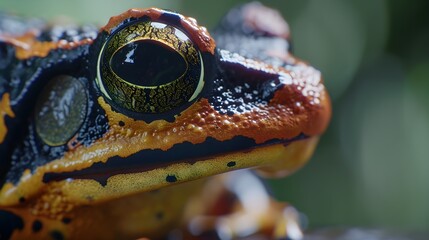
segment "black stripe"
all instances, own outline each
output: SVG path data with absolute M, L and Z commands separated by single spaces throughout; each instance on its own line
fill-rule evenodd
M 106 186 L 108 178 L 114 175 L 120 174 L 137 173 L 165 167 L 175 163 L 184 162 L 192 164 L 196 162 L 212 158 L 217 155 L 223 155 L 229 153 L 241 151 L 247 152 L 257 147 L 275 144 L 287 144 L 307 137 L 303 133 L 294 138 L 286 140 L 273 139 L 262 144 L 256 144 L 254 140 L 243 136 L 237 136 L 230 140 L 223 141 L 219 141 L 211 137 L 207 138 L 205 142 L 198 144 L 194 144 L 187 142 L 174 145 L 171 149 L 165 151 L 158 149 L 152 150 L 148 149 L 138 152 L 127 158 L 116 156 L 110 158 L 105 163 L 101 162 L 95 163 L 86 169 L 60 173 L 50 172 L 44 174 L 43 179 L 44 183 L 55 181 L 61 181 L 67 179 L 92 179 L 98 181 L 101 185 Z

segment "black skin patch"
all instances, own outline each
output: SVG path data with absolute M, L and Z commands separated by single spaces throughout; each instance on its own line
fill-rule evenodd
M 35 233 L 39 232 L 43 227 L 43 225 L 41 221 L 39 220 L 35 220 L 32 225 L 32 231 Z
M 120 125 L 121 127 L 125 126 L 125 123 L 123 121 L 119 121 L 118 125 L 119 123 L 119 127 Z
M 57 72 L 50 72 L 53 70 L 41 69 L 39 75 L 30 70 L 21 65 L 17 66 L 11 66 L 11 71 L 17 74 L 7 77 L 11 79 L 22 79 L 21 84 L 18 86 L 11 86 L 17 88 L 18 93 L 23 92 L 21 95 L 15 93 L 11 100 L 15 103 L 11 107 L 18 113 L 14 119 L 13 125 L 7 125 L 9 130 L 4 143 L 0 144 L 0 153 L 2 153 L 0 160 L 0 177 L 3 177 L 3 169 L 7 170 L 4 181 L 17 184 L 25 169 L 29 169 L 33 172 L 35 169 L 63 156 L 69 149 L 67 144 L 56 146 L 50 146 L 42 141 L 39 137 L 35 129 L 35 122 L 34 117 L 29 113 L 33 113 L 34 101 L 38 97 L 37 94 Z M 76 133 L 75 146 L 77 143 L 87 146 L 107 132 L 109 125 L 104 111 L 97 103 L 97 96 L 96 91 L 90 81 L 85 76 L 89 75 L 87 68 L 77 69 L 79 65 L 77 62 L 84 62 L 82 54 L 86 51 L 88 47 L 81 46 L 73 50 L 68 51 L 61 49 L 51 51 L 49 56 L 52 58 L 49 62 L 44 58 L 31 58 L 26 65 L 31 66 L 50 65 L 52 69 L 63 69 L 62 73 L 80 79 L 88 88 L 89 93 L 88 97 L 88 112 L 86 117 L 80 128 Z M 28 87 L 19 90 L 20 85 L 21 85 Z M 2 163 L 3 159 L 9 161 L 4 164 Z M 73 143 L 69 145 L 73 148 Z M 62 60 L 71 58 L 71 60 Z M 7 149 L 3 149 L 5 145 Z
M 26 201 L 25 197 L 20 197 L 19 200 L 20 203 L 24 203 Z
M 45 173 L 43 177 L 43 182 L 46 183 L 53 181 L 61 181 L 69 178 L 74 179 L 92 179 L 98 182 L 103 186 L 107 186 L 107 181 L 109 177 L 119 174 L 139 173 L 165 167 L 175 163 L 187 163 L 192 164 L 220 154 L 225 154 L 240 151 L 250 151 L 256 147 L 267 146 L 274 144 L 283 144 L 287 142 L 291 142 L 307 138 L 303 133 L 293 138 L 285 140 L 274 139 L 261 144 L 256 144 L 254 140 L 243 136 L 237 136 L 230 140 L 223 141 L 219 141 L 213 138 L 207 138 L 205 142 L 198 144 L 194 144 L 187 142 L 174 145 L 168 152 L 158 149 L 153 150 L 149 149 L 143 150 L 127 158 L 123 158 L 116 156 L 109 158 L 106 163 L 101 162 L 95 163 L 90 167 L 85 169 L 69 172 L 56 173 L 52 172 Z M 141 159 L 147 160 L 143 166 Z M 222 148 L 222 153 L 218 152 Z
M 63 234 L 59 231 L 57 230 L 53 230 L 55 231 L 51 231 L 50 234 L 51 238 L 54 240 L 63 240 L 64 238 Z
M 230 161 L 232 162 L 228 162 L 227 165 L 228 167 L 232 167 L 236 166 L 236 162 L 234 161 Z
M 167 182 L 172 183 L 177 181 L 177 177 L 174 175 L 167 175 L 166 180 Z
M 0 210 L 0 239 L 10 239 L 11 236 L 15 230 L 22 230 L 24 226 L 24 224 L 23 219 L 19 216 L 14 214 L 14 213 L 2 210 Z

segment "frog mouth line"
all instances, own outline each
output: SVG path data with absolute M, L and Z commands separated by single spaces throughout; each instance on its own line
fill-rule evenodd
M 85 169 L 66 172 L 48 172 L 43 175 L 43 182 L 46 183 L 56 181 L 82 179 L 88 179 L 95 180 L 103 186 L 107 186 L 107 180 L 111 177 L 120 174 L 128 174 L 144 172 L 166 167 L 176 163 L 187 163 L 192 165 L 197 162 L 206 160 L 217 156 L 241 151 L 245 153 L 257 148 L 277 144 L 288 145 L 295 141 L 308 138 L 309 137 L 302 133 L 292 139 L 273 139 L 257 145 L 253 139 L 242 136 L 237 136 L 229 140 L 224 141 L 220 141 L 210 137 L 204 142 L 199 144 L 194 144 L 187 142 L 174 145 L 168 152 L 158 149 L 153 150 L 149 149 L 142 150 L 131 156 L 125 158 L 117 156 L 111 157 L 105 162 L 98 162 Z M 143 165 L 141 159 L 147 159 Z M 219 155 L 219 149 L 222 149 L 222 153 Z

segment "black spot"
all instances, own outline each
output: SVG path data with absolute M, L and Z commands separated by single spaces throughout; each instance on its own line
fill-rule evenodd
M 41 221 L 39 220 L 35 220 L 32 225 L 32 229 L 34 233 L 36 233 L 40 231 L 43 227 L 43 225 Z
M 175 175 L 167 175 L 166 180 L 168 182 L 172 183 L 177 181 L 177 179 Z
M 0 239 L 10 239 L 11 236 L 14 231 L 14 230 L 23 229 L 24 225 L 23 219 L 19 216 L 11 212 L 0 210 Z
M 19 200 L 20 203 L 24 203 L 26 201 L 25 197 L 20 197 Z
M 119 127 L 120 125 L 121 127 L 125 126 L 125 123 L 123 121 L 119 121 L 118 125 L 119 123 Z
M 59 231 L 57 230 L 52 231 L 50 233 L 50 237 L 51 235 L 52 239 L 57 240 L 63 240 L 64 238 L 63 234 Z
M 71 218 L 64 217 L 62 220 L 62 221 L 64 224 L 68 224 L 73 220 Z
M 228 167 L 232 167 L 236 166 L 236 162 L 234 161 L 230 161 L 232 162 L 228 162 L 227 165 Z
M 164 213 L 162 212 L 157 212 L 156 215 L 156 217 L 158 220 L 162 220 L 164 216 Z

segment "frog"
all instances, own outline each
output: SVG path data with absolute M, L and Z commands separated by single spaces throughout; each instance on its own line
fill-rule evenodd
M 104 27 L 57 25 L 37 19 L 27 19 L 5 14 L 0 15 L 0 177 L 0 239 L 246 239 L 257 236 L 261 239 L 302 239 L 299 214 L 290 204 L 275 200 L 260 179 L 268 177 L 281 178 L 291 174 L 305 165 L 314 152 L 320 137 L 328 126 L 331 114 L 330 100 L 320 71 L 291 54 L 290 27 L 278 11 L 253 1 L 231 9 L 211 33 L 194 19 L 172 11 L 156 8 L 132 9 L 111 18 Z

